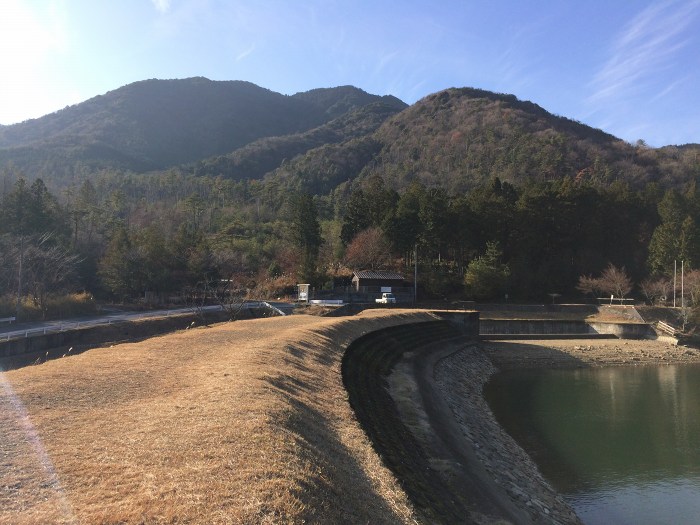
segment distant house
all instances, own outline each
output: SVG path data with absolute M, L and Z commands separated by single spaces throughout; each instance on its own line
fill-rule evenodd
M 368 287 L 389 288 L 401 287 L 405 286 L 405 280 L 403 276 L 395 272 L 368 270 L 362 270 L 353 272 L 352 283 L 355 290 L 359 291 Z

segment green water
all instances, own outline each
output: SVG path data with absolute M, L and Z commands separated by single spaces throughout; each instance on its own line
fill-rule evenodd
M 624 367 L 572 370 L 521 370 L 497 374 L 486 386 L 486 397 L 499 422 L 533 458 L 546 478 L 563 495 L 586 524 L 700 524 L 700 365 L 676 365 L 657 367 Z

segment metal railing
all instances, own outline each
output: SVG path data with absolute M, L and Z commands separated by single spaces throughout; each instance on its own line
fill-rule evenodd
M 0 334 L 0 342 L 8 341 L 16 339 L 27 338 L 99 326 L 103 326 L 135 321 L 151 318 L 167 317 L 192 314 L 198 311 L 218 311 L 223 308 L 218 305 L 212 305 L 199 308 L 183 308 L 171 310 L 163 310 L 140 312 L 117 313 L 95 319 L 88 319 L 76 321 L 71 320 L 47 322 L 39 326 L 31 328 L 22 328 L 17 330 L 5 332 Z
M 57 321 L 47 322 L 32 328 L 24 328 L 0 333 L 0 343 L 16 339 L 34 337 L 67 331 L 136 321 L 144 319 L 185 315 L 199 314 L 203 312 L 215 312 L 224 310 L 223 305 L 210 305 L 181 308 L 177 309 L 140 312 L 115 313 L 95 319 Z M 277 315 L 287 315 L 280 307 L 265 301 L 250 301 L 246 300 L 241 308 L 249 310 L 254 309 L 266 309 Z
M 284 312 L 279 308 L 265 301 L 263 301 L 259 303 L 266 308 L 270 310 L 276 314 L 281 316 L 285 316 L 287 314 Z

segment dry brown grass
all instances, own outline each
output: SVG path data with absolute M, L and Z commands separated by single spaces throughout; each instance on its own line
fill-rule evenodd
M 406 322 L 431 319 L 428 313 L 369 312 L 353 319 L 325 319 L 306 316 L 253 320 L 182 332 L 137 343 L 92 350 L 79 355 L 0 374 L 0 524 L 81 523 L 411 523 L 414 519 L 410 504 L 390 472 L 384 468 L 355 419 L 342 384 L 340 366 L 343 350 L 351 340 L 370 330 Z

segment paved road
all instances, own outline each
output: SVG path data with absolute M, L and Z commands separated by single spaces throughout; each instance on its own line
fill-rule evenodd
M 188 314 L 194 313 L 195 309 L 191 308 L 170 309 L 145 311 L 136 312 L 132 311 L 120 311 L 114 310 L 98 316 L 89 316 L 69 319 L 39 322 L 23 323 L 0 323 L 0 341 L 21 337 L 29 337 L 46 333 L 69 330 L 91 326 L 123 322 L 149 318 Z M 247 301 L 246 308 L 258 308 L 265 305 L 283 315 L 288 313 L 293 304 L 278 302 L 267 303 L 260 301 Z M 203 311 L 218 311 L 223 308 L 219 305 L 202 307 Z

